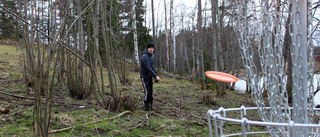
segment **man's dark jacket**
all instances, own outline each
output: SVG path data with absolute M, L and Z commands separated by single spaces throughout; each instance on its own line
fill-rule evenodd
M 140 77 L 143 78 L 147 78 L 154 77 L 154 79 L 157 75 L 157 74 L 154 67 L 154 55 L 153 53 L 149 53 L 147 49 L 147 47 L 143 52 L 143 54 L 141 58 L 141 68 Z

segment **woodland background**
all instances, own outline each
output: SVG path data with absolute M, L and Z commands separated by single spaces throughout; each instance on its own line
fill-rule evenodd
M 197 0 L 196 8 L 176 10 L 179 6 L 172 0 L 164 0 L 164 21 L 155 17 L 153 12 L 147 12 L 147 8 L 154 9 L 152 0 L 147 0 L 151 7 L 146 7 L 145 0 L 18 0 L 14 1 L 8 0 L 1 0 L 0 7 L 0 39 L 4 40 L 8 39 L 19 42 L 24 52 L 23 57 L 23 80 L 25 84 L 26 91 L 32 91 L 34 95 L 33 126 L 35 135 L 44 136 L 49 135 L 52 100 L 58 86 L 62 86 L 69 94 L 73 98 L 81 100 L 93 96 L 99 105 L 106 109 L 116 112 L 120 112 L 126 106 L 133 110 L 137 107 L 137 97 L 132 95 L 126 95 L 125 100 L 122 91 L 118 89 L 120 85 L 131 85 L 133 81 L 128 75 L 128 69 L 133 68 L 139 72 L 139 59 L 143 50 L 148 42 L 155 42 L 156 68 L 160 75 L 174 77 L 198 82 L 202 89 L 214 89 L 219 97 L 226 94 L 226 90 L 229 85 L 211 80 L 205 77 L 204 72 L 209 70 L 220 71 L 240 77 L 244 77 L 242 61 L 233 19 L 236 12 L 232 0 L 216 1 L 218 0 L 204 1 L 211 6 L 202 7 L 201 0 Z M 283 50 L 285 61 L 290 64 L 290 42 L 288 30 L 286 26 L 290 25 L 289 17 L 285 17 L 282 25 L 285 33 L 283 37 L 284 41 Z M 316 59 L 319 55 L 320 32 L 319 25 L 320 17 L 316 16 L 312 19 L 316 22 L 313 29 L 314 46 L 314 55 Z M 316 15 L 320 5 L 320 1 L 315 1 L 311 5 Z M 284 6 L 287 1 L 278 1 L 283 12 L 288 12 L 289 8 Z M 152 24 L 150 29 L 145 18 L 147 14 L 152 16 Z M 290 77 L 290 65 L 287 65 L 286 72 Z M 193 11 L 192 14 L 183 14 L 183 11 Z M 258 48 L 253 48 L 254 54 L 258 54 Z M 259 58 L 254 58 L 256 63 L 259 64 Z M 252 44 L 256 40 L 252 35 Z M 287 86 L 290 90 L 291 86 L 289 82 Z M 135 64 L 129 66 L 129 62 Z M 262 69 L 258 66 L 258 72 Z M 102 71 L 105 67 L 107 72 Z M 248 5 L 253 3 L 247 1 Z M 248 20 L 253 19 L 248 16 Z

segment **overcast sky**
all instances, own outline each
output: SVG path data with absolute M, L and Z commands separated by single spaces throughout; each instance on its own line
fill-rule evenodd
M 197 17 L 197 4 L 198 0 L 175 0 L 173 1 L 174 13 L 174 25 L 175 23 L 174 30 L 176 34 L 182 26 L 182 16 L 183 18 L 183 25 L 185 29 L 188 26 L 196 25 Z M 167 25 L 169 25 L 170 0 L 154 0 L 155 23 L 155 27 L 159 29 L 164 30 L 165 24 L 165 15 L 164 17 L 165 10 L 164 5 L 164 1 L 166 1 L 167 15 Z M 147 4 L 146 15 L 146 25 L 148 28 L 152 28 L 151 15 L 152 17 L 151 10 L 151 0 L 145 0 L 143 1 Z M 201 0 L 202 2 L 202 9 L 211 9 L 211 0 Z M 211 10 L 210 12 L 209 10 L 202 13 L 203 18 L 207 16 L 207 23 L 211 23 Z M 314 37 L 314 40 L 318 41 L 314 45 L 320 46 L 320 37 Z M 319 18 L 320 14 L 320 10 L 318 8 L 317 13 L 317 14 L 318 15 L 314 16 Z M 314 24 L 315 25 L 319 22 L 317 21 L 312 23 Z M 319 30 L 316 34 L 320 34 Z M 152 35 L 152 32 L 149 33 Z
M 183 16 L 184 27 L 185 27 L 189 24 L 190 27 L 192 25 L 191 21 L 194 20 L 194 22 L 196 21 L 197 7 L 197 1 L 199 0 L 174 0 L 173 2 L 174 12 L 174 17 L 175 15 L 174 21 L 176 32 L 180 29 L 182 25 L 181 21 Z M 164 0 L 154 0 L 155 23 L 157 27 L 163 30 L 164 30 L 165 19 L 165 15 Z M 152 28 L 151 17 L 152 16 L 151 11 L 151 0 L 146 0 L 143 2 L 147 3 L 146 23 L 148 28 Z M 167 15 L 167 19 L 169 23 L 170 1 L 172 0 L 165 0 L 166 1 Z M 211 6 L 209 0 L 202 0 L 202 7 L 204 10 L 205 2 L 207 2 L 207 7 L 210 8 Z M 211 13 L 212 12 L 207 12 L 207 14 Z

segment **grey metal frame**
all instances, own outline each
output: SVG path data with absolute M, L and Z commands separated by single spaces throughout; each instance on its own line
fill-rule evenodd
M 245 117 L 246 115 L 246 111 L 249 110 L 257 110 L 260 108 L 256 107 L 245 107 L 243 106 L 239 108 L 231 108 L 225 109 L 221 107 L 217 110 L 211 110 L 207 111 L 208 123 L 209 128 L 210 136 L 211 137 L 213 136 L 212 129 L 212 125 L 211 123 L 213 119 L 213 124 L 215 132 L 215 137 L 222 137 L 237 136 L 241 135 L 243 137 L 250 134 L 269 134 L 269 131 L 250 131 L 250 125 L 258 125 L 268 127 L 288 127 L 287 135 L 291 137 L 298 134 L 302 134 L 294 128 L 297 128 L 295 127 L 304 128 L 314 128 L 313 132 L 307 133 L 307 136 L 320 136 L 319 132 L 320 124 L 308 124 L 294 123 L 292 120 L 287 123 L 268 122 L 260 121 L 256 121 L 250 120 Z M 225 122 L 226 121 L 236 123 L 240 123 L 241 125 L 242 132 L 240 133 L 236 133 L 225 135 L 223 133 L 223 122 Z M 241 111 L 241 119 L 232 118 L 228 118 L 226 114 L 229 111 Z M 320 111 L 320 108 L 313 108 L 314 111 Z M 270 111 L 271 107 L 267 107 L 265 109 Z M 219 124 L 218 126 L 218 122 L 219 120 Z M 292 107 L 289 108 L 292 109 Z
M 251 121 L 245 118 L 241 119 L 241 125 L 256 124 L 269 126 L 266 128 L 271 136 L 283 136 L 298 137 L 309 136 L 315 131 L 306 127 L 318 128 L 318 125 L 314 125 L 314 91 L 313 82 L 314 65 L 313 56 L 313 49 L 311 33 L 312 23 L 312 5 L 311 7 L 312 0 L 286 0 L 282 1 L 270 0 L 254 0 L 250 1 L 246 0 L 236 0 L 233 2 L 235 10 L 234 14 L 235 20 L 235 25 L 243 62 L 246 73 L 246 80 L 250 87 L 252 98 L 257 107 L 255 108 L 262 122 Z M 287 83 L 287 77 L 285 71 L 285 63 L 282 51 L 287 49 L 283 49 L 284 41 L 284 30 L 286 19 L 290 20 L 288 27 L 291 39 L 290 48 L 292 67 L 292 107 L 289 106 L 289 95 L 286 87 Z M 253 60 L 257 57 L 252 50 L 258 47 L 258 56 L 262 71 L 258 72 L 257 66 Z M 223 117 L 216 112 L 208 111 L 208 114 L 213 113 L 214 121 L 221 120 L 230 120 Z M 258 84 L 260 78 L 263 78 L 264 87 Z M 268 96 L 267 101 L 264 101 L 264 93 Z M 218 133 L 217 127 L 215 127 L 216 133 Z M 221 128 L 220 133 L 224 136 Z M 243 127 L 243 136 L 245 136 Z M 221 125 L 223 122 L 219 122 Z

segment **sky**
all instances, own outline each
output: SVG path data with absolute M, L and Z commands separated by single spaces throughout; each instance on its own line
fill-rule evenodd
M 173 3 L 175 18 L 175 24 L 176 32 L 182 26 L 181 20 L 183 16 L 184 24 L 182 24 L 186 27 L 188 23 L 191 27 L 192 22 L 191 24 L 192 18 L 196 23 L 197 5 L 197 1 L 199 0 L 174 0 Z M 169 20 L 169 16 L 170 2 L 172 0 L 154 0 L 154 7 L 155 17 L 156 25 L 163 30 L 164 30 L 165 18 L 164 13 L 165 15 L 164 1 L 166 2 L 167 14 L 167 20 Z M 152 23 L 151 21 L 152 17 L 151 6 L 151 0 L 144 0 L 145 4 L 147 4 L 146 15 L 146 23 L 148 28 L 152 28 Z M 211 7 L 210 4 L 210 0 L 202 0 L 202 7 L 204 8 L 206 1 L 207 3 L 207 8 Z M 208 12 L 206 13 L 210 13 L 212 12 Z
M 173 10 L 175 16 L 174 21 L 175 26 L 174 27 L 175 34 L 178 34 L 177 33 L 182 26 L 182 24 L 184 29 L 188 26 L 192 26 L 196 25 L 197 17 L 197 4 L 198 0 L 173 0 L 174 10 L 174 12 Z M 170 1 L 172 0 L 152 0 L 154 1 L 155 23 L 155 27 L 161 30 L 164 30 L 165 26 L 165 15 L 164 1 L 166 2 L 167 14 L 167 25 L 169 25 L 169 17 Z M 144 0 L 144 4 L 148 5 L 147 6 L 146 13 L 146 25 L 148 28 L 152 28 L 151 0 Z M 202 9 L 211 9 L 211 0 L 201 0 L 202 4 Z M 318 37 L 320 34 L 320 29 L 318 29 L 318 34 L 314 36 L 314 46 L 320 46 L 320 37 Z M 211 21 L 211 12 L 212 11 L 208 10 L 202 13 L 203 17 L 207 16 L 207 22 L 210 23 Z M 319 19 L 320 15 L 320 9 L 318 9 L 316 15 Z M 318 22 L 318 20 L 317 22 L 312 22 L 315 26 Z M 152 35 L 152 31 L 151 30 L 150 35 Z M 183 20 L 183 25 L 182 23 L 182 18 Z

